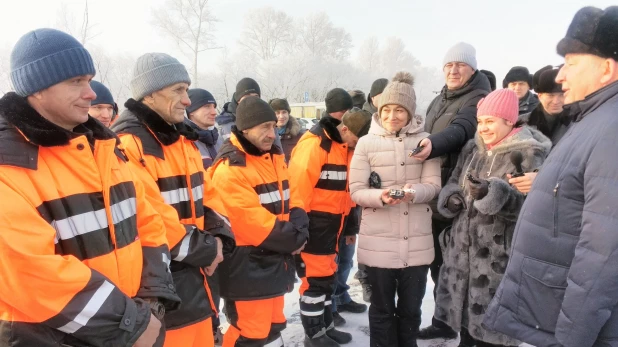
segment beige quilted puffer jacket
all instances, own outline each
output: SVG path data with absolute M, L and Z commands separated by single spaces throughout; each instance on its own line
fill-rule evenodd
M 397 134 L 389 132 L 383 128 L 377 114 L 374 114 L 369 134 L 361 138 L 356 147 L 350 168 L 350 189 L 353 200 L 363 208 L 358 247 L 358 263 L 374 267 L 395 269 L 430 264 L 434 258 L 434 251 L 431 224 L 432 211 L 427 203 L 438 196 L 441 186 L 441 175 L 439 158 L 422 162 L 412 157 L 411 153 L 422 139 L 430 135 L 424 132 L 424 117 L 417 115 Z M 393 206 L 383 205 L 381 195 L 383 188 L 400 189 L 407 183 L 411 183 L 417 194 L 412 202 Z M 381 177 L 382 189 L 377 189 L 368 187 L 371 172 L 375 172 Z

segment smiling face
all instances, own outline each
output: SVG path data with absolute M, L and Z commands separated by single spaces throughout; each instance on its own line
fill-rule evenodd
M 289 120 L 289 112 L 286 110 L 276 110 L 275 113 L 278 121 L 277 122 L 277 127 L 281 128 L 286 126 Z
M 604 65 L 605 59 L 588 54 L 567 54 L 565 57 L 565 63 L 560 70 L 556 78 L 556 83 L 562 84 L 562 88 L 564 92 L 565 104 L 570 104 L 584 99 L 589 95 L 603 87 L 603 77 L 605 70 Z
M 478 126 L 477 130 L 483 141 L 485 145 L 489 146 L 493 146 L 503 140 L 513 129 L 514 124 L 502 118 L 491 116 L 477 116 Z
M 397 105 L 392 104 L 383 106 L 380 112 L 380 118 L 382 125 L 386 130 L 390 132 L 395 133 L 401 130 L 404 126 L 408 124 L 410 117 L 408 111 L 404 107 Z
M 99 105 L 94 105 L 90 107 L 89 112 L 90 116 L 98 120 L 108 128 L 110 124 L 113 116 L 114 106 L 110 104 L 97 104 Z
M 167 87 L 155 92 L 144 98 L 144 103 L 155 112 L 169 124 L 174 124 L 182 122 L 184 120 L 186 107 L 190 106 L 191 102 L 188 96 L 188 92 L 189 84 L 182 82 Z
M 564 93 L 560 92 L 558 93 L 539 93 L 538 96 L 541 103 L 544 109 L 548 114 L 553 115 L 557 115 L 563 111 L 564 100 Z
M 66 80 L 34 94 L 27 98 L 30 103 L 44 118 L 61 127 L 70 131 L 80 124 L 85 123 L 88 119 L 88 114 L 91 102 L 97 97 L 90 85 L 93 75 L 85 75 Z
M 242 131 L 246 139 L 263 152 L 267 152 L 271 150 L 271 149 L 276 137 L 275 132 L 276 121 L 270 121 L 258 125 L 252 128 Z
M 444 74 L 446 81 L 447 88 L 450 90 L 456 90 L 462 88 L 470 79 L 474 73 L 474 69 L 467 64 L 460 62 L 450 62 L 445 65 L 443 69 Z

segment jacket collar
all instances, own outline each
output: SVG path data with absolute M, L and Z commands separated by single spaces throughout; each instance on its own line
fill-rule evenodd
M 618 94 L 618 81 L 617 81 L 589 95 L 583 100 L 571 104 L 565 105 L 565 110 L 573 120 L 573 121 L 578 122 L 594 111 L 610 99 L 614 97 Z
M 198 140 L 199 136 L 192 128 L 184 124 L 183 122 L 171 125 L 166 122 L 154 111 L 142 103 L 131 98 L 125 103 L 125 107 L 141 122 L 150 129 L 150 130 L 159 142 L 166 146 L 173 144 L 179 140 L 181 135 L 192 141 Z
M 545 116 L 545 111 L 542 104 L 539 104 L 530 114 L 527 122 L 526 123 L 531 126 L 536 126 L 541 132 L 547 136 L 551 135 L 555 129 L 550 129 L 546 121 Z M 556 127 L 560 124 L 567 126 L 571 123 L 572 119 L 568 114 L 567 110 L 563 110 L 560 114 L 555 115 L 552 117 L 556 117 Z
M 241 131 L 240 132 L 234 124 L 231 131 L 234 137 L 240 146 L 242 151 L 249 155 L 256 156 L 262 156 L 266 154 L 276 155 L 277 154 L 283 154 L 282 150 L 278 146 L 273 144 L 270 151 L 266 152 L 262 151 L 245 138 Z M 231 142 L 235 145 L 234 141 Z
M 485 74 L 477 70 L 472 76 L 468 82 L 462 87 L 458 89 L 454 90 L 449 90 L 445 84 L 441 92 L 443 99 L 450 99 L 457 98 L 470 92 L 474 90 L 481 89 L 491 93 L 491 87 L 488 79 Z
M 208 146 L 213 146 L 217 143 L 219 136 L 218 130 L 216 128 L 210 129 L 202 129 L 196 124 L 188 118 L 185 118 L 184 123 L 198 134 L 199 138 L 198 140 Z
M 285 131 L 283 135 L 284 137 L 288 138 L 292 138 L 298 136 L 301 130 L 301 126 L 297 119 L 291 116 L 290 116 L 287 125 L 286 123 Z
M 103 140 L 116 139 L 117 144 L 119 141 L 115 133 L 93 118 L 89 116 L 87 121 L 79 126 L 79 132 L 72 132 L 60 127 L 46 119 L 42 116 L 28 103 L 26 98 L 19 96 L 15 92 L 10 92 L 0 99 L 0 116 L 3 117 L 6 123 L 15 128 L 32 144 L 45 147 L 60 146 L 68 145 L 71 140 L 76 137 L 82 135 L 91 135 L 96 140 Z

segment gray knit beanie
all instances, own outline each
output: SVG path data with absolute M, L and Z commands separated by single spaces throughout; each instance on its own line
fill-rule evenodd
M 449 49 L 446 54 L 443 61 L 443 66 L 449 63 L 454 62 L 461 62 L 465 63 L 471 67 L 476 71 L 477 69 L 476 50 L 472 45 L 463 42 L 459 42 Z
M 154 92 L 174 84 L 184 82 L 190 84 L 191 82 L 189 75 L 185 67 L 176 59 L 164 53 L 146 53 L 138 58 L 134 68 L 133 75 L 131 82 L 131 91 L 134 99 L 138 101 Z
M 58 30 L 45 28 L 32 31 L 21 37 L 14 47 L 10 59 L 10 77 L 15 92 L 19 95 L 25 97 L 50 87 L 61 82 L 78 76 L 95 75 L 95 69 L 93 61 L 89 53 L 80 42 L 70 35 Z

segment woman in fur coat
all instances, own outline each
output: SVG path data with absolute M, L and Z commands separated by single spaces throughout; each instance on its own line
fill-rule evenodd
M 477 115 L 478 127 L 476 138 L 468 143 L 461 152 L 457 165 L 450 179 L 439 195 L 438 207 L 441 214 L 448 218 L 454 218 L 453 226 L 443 231 L 440 238 L 445 263 L 441 268 L 436 300 L 435 318 L 446 323 L 457 331 L 462 330 L 460 347 L 483 346 L 518 346 L 519 342 L 505 335 L 487 330 L 481 325 L 486 310 L 493 297 L 506 269 L 513 232 L 525 196 L 507 183 L 507 175 L 519 172 L 513 162 L 521 161 L 521 172 L 530 172 L 540 167 L 551 149 L 551 141 L 540 132 L 527 126 L 519 127 L 515 124 L 518 117 L 518 101 L 515 92 L 505 89 L 493 92 L 479 102 Z

